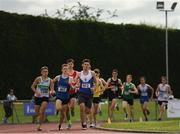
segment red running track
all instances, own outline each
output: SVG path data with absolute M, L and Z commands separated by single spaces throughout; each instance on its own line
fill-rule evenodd
M 39 133 L 48 134 L 46 133 L 59 134 L 57 133 L 61 134 L 65 133 L 72 134 L 83 134 L 87 133 L 96 134 L 94 133 L 103 134 L 119 134 L 121 133 L 119 132 L 111 131 L 107 131 L 91 128 L 86 129 L 88 130 L 82 130 L 81 127 L 80 123 L 74 123 L 71 129 L 69 130 L 66 129 L 66 124 L 63 124 L 62 126 L 64 129 L 60 131 L 58 129 L 58 125 L 55 123 L 50 123 L 46 124 L 43 124 L 42 127 L 43 131 L 38 132 L 37 130 L 36 132 L 36 125 L 34 124 L 22 124 L 0 125 L 0 133 L 21 133 L 32 134 Z M 132 133 L 127 133 L 123 132 L 121 134 L 134 134 Z

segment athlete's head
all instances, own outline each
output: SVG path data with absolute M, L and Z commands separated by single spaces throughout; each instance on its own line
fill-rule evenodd
M 41 75 L 44 77 L 48 77 L 48 67 L 47 66 L 43 66 L 42 68 L 41 66 L 40 72 L 41 70 Z
M 14 90 L 12 89 L 10 89 L 10 95 L 14 95 Z
M 117 77 L 118 75 L 118 70 L 117 69 L 113 69 L 112 72 L 112 77 Z
M 68 65 L 66 64 L 62 64 L 61 69 L 61 70 L 63 74 L 67 74 L 68 72 Z
M 161 80 L 162 84 L 167 84 L 167 77 L 165 76 L 161 76 Z
M 140 77 L 140 82 L 141 84 L 145 84 L 146 80 L 147 79 L 143 76 Z
M 66 62 L 68 66 L 69 69 L 73 69 L 74 65 L 74 60 L 72 59 L 68 59 Z
M 97 69 L 94 69 L 95 74 L 98 78 L 100 75 L 100 70 L 96 68 Z
M 82 66 L 83 70 L 89 70 L 91 66 L 90 64 L 90 60 L 88 59 L 84 59 L 82 62 Z
M 126 76 L 126 81 L 127 83 L 131 83 L 132 81 L 132 75 L 130 74 Z

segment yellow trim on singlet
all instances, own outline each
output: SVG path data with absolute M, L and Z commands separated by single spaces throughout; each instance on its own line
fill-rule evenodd
M 101 85 L 99 84 L 97 85 L 96 86 L 94 92 L 93 97 L 100 97 L 101 93 Z

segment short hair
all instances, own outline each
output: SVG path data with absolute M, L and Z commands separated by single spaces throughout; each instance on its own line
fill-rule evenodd
M 82 62 L 82 64 L 86 62 L 91 63 L 90 59 L 83 59 Z
M 62 64 L 61 67 L 62 70 L 63 68 L 69 66 L 66 64 Z
M 118 73 L 118 70 L 117 69 L 113 69 L 112 72 L 114 72 Z
M 46 66 L 42 66 L 44 67 L 41 67 L 40 71 L 44 70 L 45 69 L 49 70 L 48 69 L 48 67 Z
M 146 77 L 145 76 L 141 76 L 140 79 L 144 78 L 142 79 L 146 80 Z
M 167 82 L 167 77 L 165 76 L 161 76 L 161 79 L 165 79 Z
M 95 73 L 100 74 L 100 70 L 97 68 L 95 69 L 94 70 Z
M 70 58 L 72 59 L 68 59 L 66 62 L 66 63 L 70 63 L 70 62 L 74 63 L 75 62 L 74 59 Z
M 129 74 L 126 76 L 132 78 L 132 76 L 133 75 Z

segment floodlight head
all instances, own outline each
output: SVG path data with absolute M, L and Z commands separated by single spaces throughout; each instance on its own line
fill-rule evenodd
M 174 10 L 177 4 L 177 2 L 174 2 L 171 7 L 172 10 Z
M 158 9 L 162 9 L 160 10 L 164 9 L 164 2 L 162 1 L 158 1 L 156 7 Z

